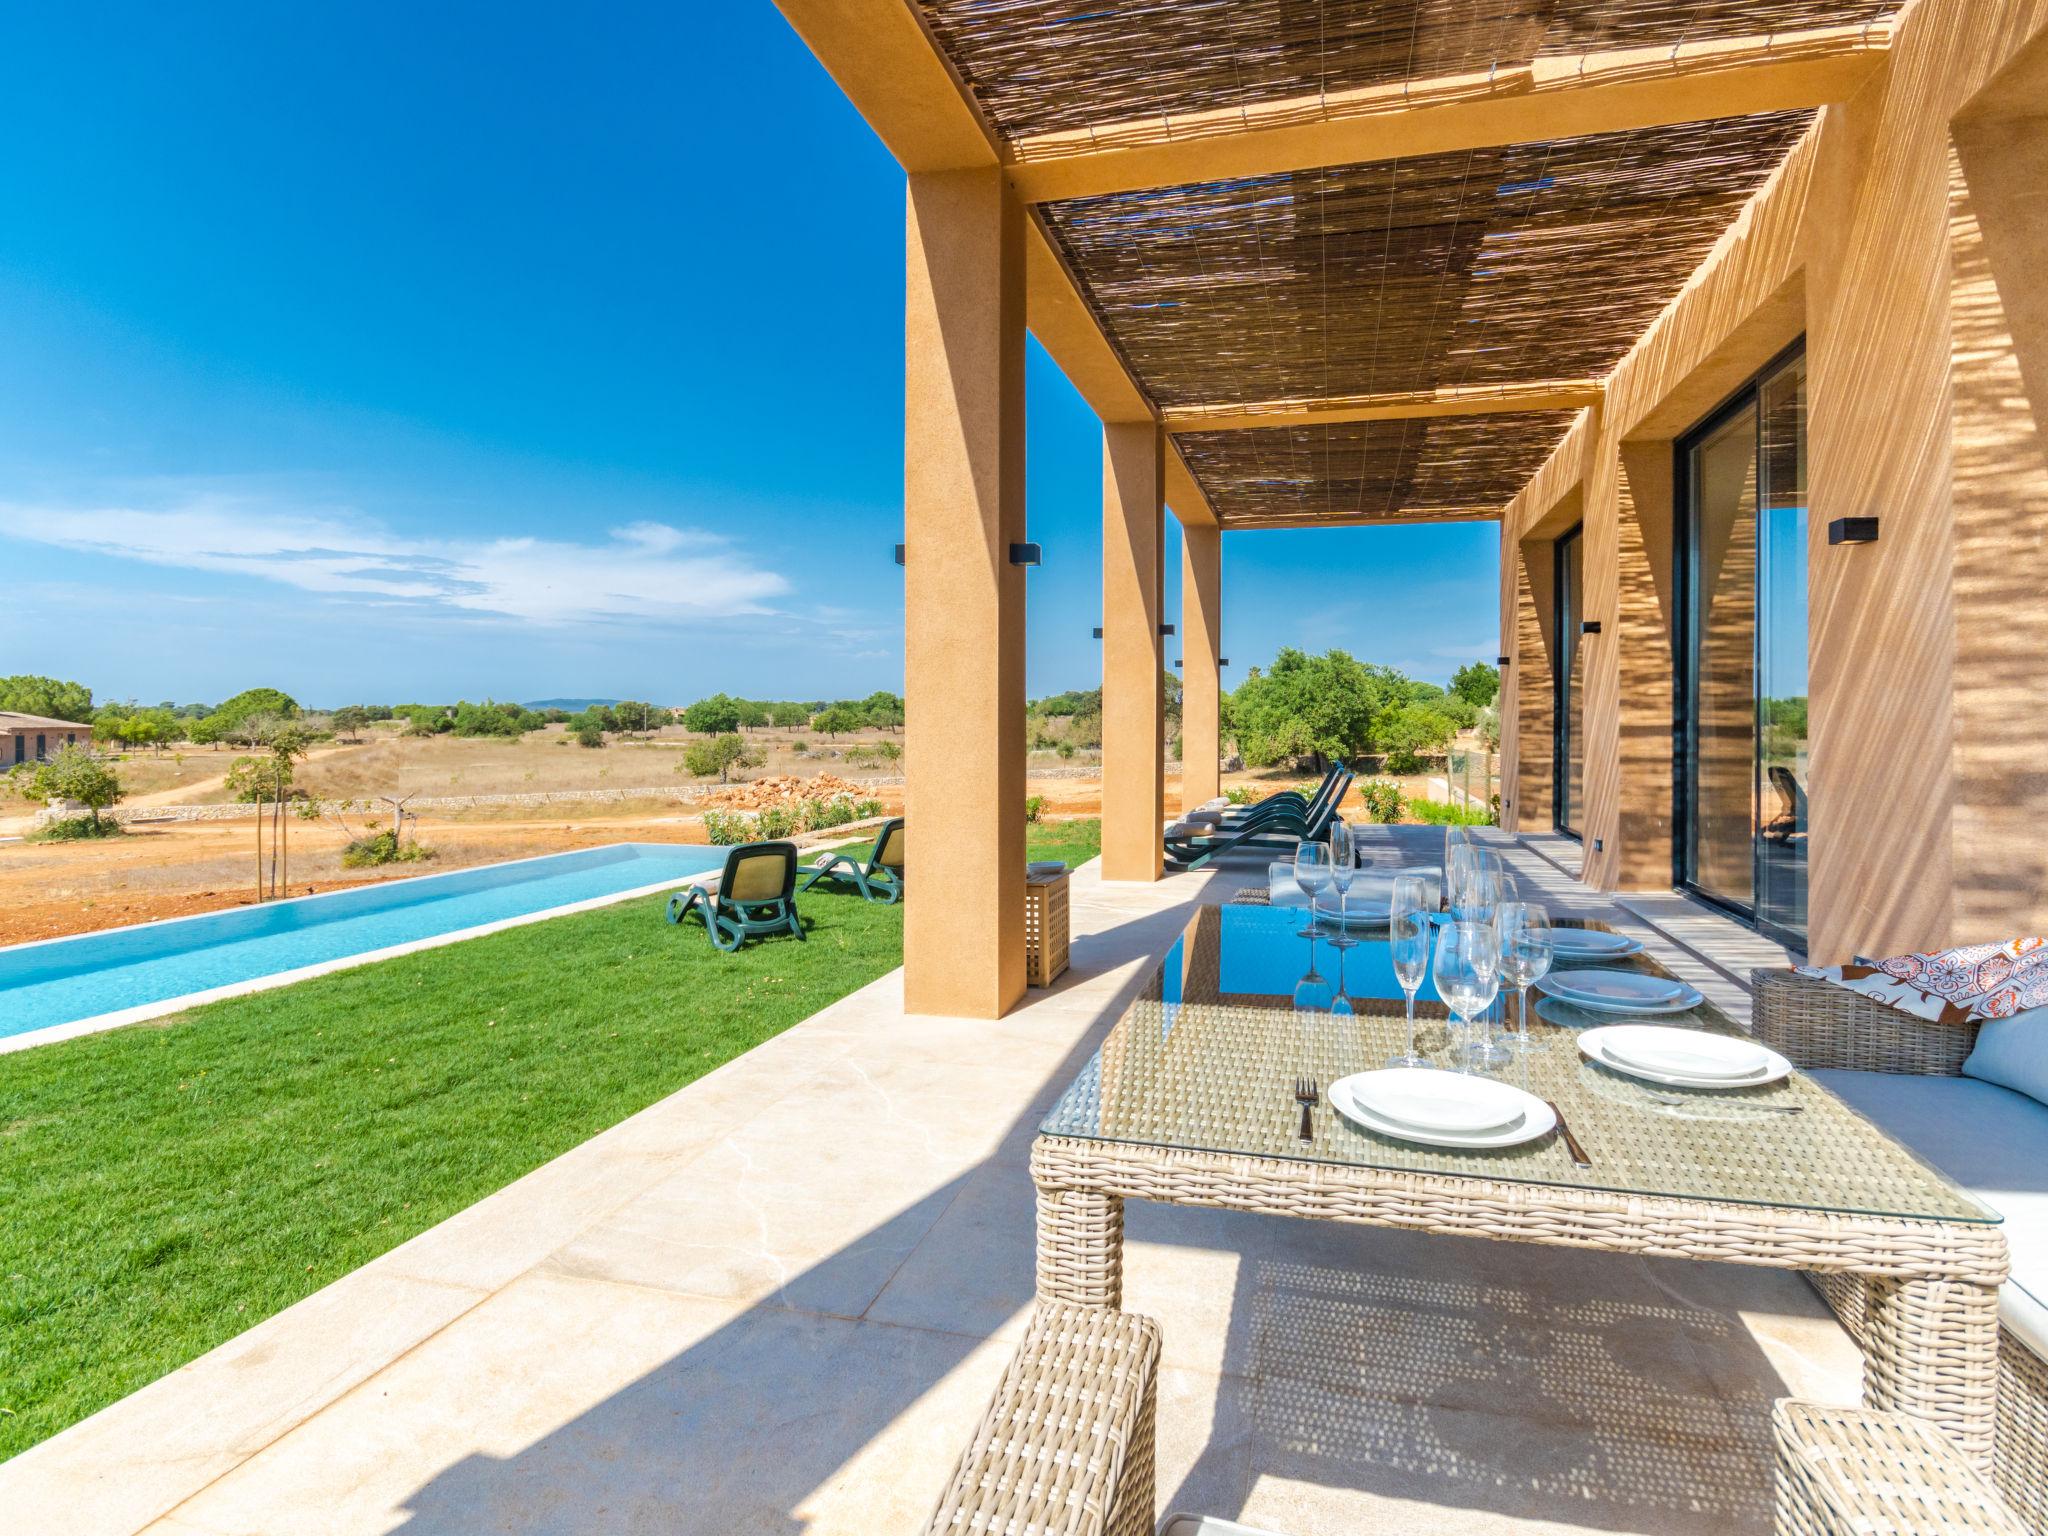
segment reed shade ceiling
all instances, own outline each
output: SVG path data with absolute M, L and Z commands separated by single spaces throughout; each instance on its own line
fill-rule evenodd
M 998 132 L 1010 139 L 1048 132 L 1527 64 L 1537 56 L 1668 45 L 1885 20 L 1899 8 L 1899 0 L 917 0 L 934 35 Z
M 1155 403 L 1165 408 L 1389 393 L 1604 376 L 1654 319 L 1811 120 L 1800 111 L 1103 196 L 1043 205 L 1041 214 L 1107 332 Z
M 1575 413 L 1553 411 L 1180 434 L 1175 440 L 1227 529 L 1309 521 L 1360 522 L 1491 516 L 1537 471 L 1569 426 Z

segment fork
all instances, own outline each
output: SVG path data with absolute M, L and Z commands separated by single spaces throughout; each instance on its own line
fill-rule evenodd
M 1743 1103 L 1746 1107 L 1759 1113 L 1786 1115 L 1803 1113 L 1805 1106 L 1799 1104 L 1787 1105 L 1745 1101 L 1731 1101 Z M 1694 1105 L 1702 1102 L 1696 1097 L 1688 1097 L 1652 1089 L 1645 1089 L 1646 1096 L 1658 1103 L 1681 1107 Z
M 1314 1135 L 1310 1111 L 1319 1103 L 1317 1084 L 1313 1078 L 1297 1078 L 1295 1086 L 1295 1099 L 1301 1107 L 1301 1119 L 1297 1138 L 1304 1141 L 1312 1141 Z

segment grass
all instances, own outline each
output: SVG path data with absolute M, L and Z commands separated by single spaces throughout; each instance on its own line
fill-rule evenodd
M 17 1453 L 228 1339 L 901 964 L 902 909 L 820 891 L 802 897 L 809 942 L 764 942 L 721 956 L 695 927 L 668 927 L 657 898 L 569 916 L 190 1011 L 172 1018 L 0 1057 L 0 1459 Z M 1081 862 L 1099 849 L 1098 822 L 1033 825 L 1029 856 Z
M 1071 869 L 1099 855 L 1101 847 L 1101 825 L 1098 817 L 1063 821 L 1048 821 L 1026 824 L 1026 861 L 1063 860 Z M 832 850 L 864 862 L 874 850 L 873 836 L 863 836 L 859 841 Z

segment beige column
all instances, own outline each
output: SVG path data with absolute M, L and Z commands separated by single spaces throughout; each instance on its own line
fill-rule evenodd
M 1103 877 L 1114 880 L 1151 881 L 1163 874 L 1164 764 L 1161 636 L 1163 571 L 1163 436 L 1156 423 L 1104 423 L 1103 591 Z
M 1182 617 L 1178 644 L 1183 661 L 1182 684 L 1182 810 L 1194 809 L 1220 794 L 1220 528 L 1203 525 L 1182 527 Z
M 908 178 L 906 278 L 905 529 L 906 810 L 911 877 L 905 913 L 905 1005 L 908 1012 L 991 1018 L 1002 1014 L 1024 994 L 1024 576 L 1008 559 L 1008 545 L 1024 538 L 1024 346 L 1023 215 L 997 170 L 912 173 Z

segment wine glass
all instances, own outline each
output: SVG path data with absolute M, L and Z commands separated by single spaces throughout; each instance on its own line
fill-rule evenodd
M 1433 1064 L 1415 1050 L 1415 999 L 1428 971 L 1435 906 L 1434 892 L 1423 878 L 1407 873 L 1396 875 L 1392 888 L 1389 922 L 1389 945 L 1394 972 L 1406 998 L 1406 1046 L 1404 1052 L 1388 1062 L 1389 1067 L 1427 1067 Z
M 1489 1010 L 1499 990 L 1499 953 L 1497 936 L 1491 924 L 1455 920 L 1439 927 L 1435 959 L 1435 971 L 1437 990 L 1455 1017 L 1457 1031 L 1468 1036 L 1457 1051 L 1458 1060 L 1469 1069 L 1479 1070 L 1497 1066 L 1511 1059 L 1511 1052 L 1490 1038 L 1478 1018 Z
M 1339 896 L 1339 925 L 1329 941 L 1341 952 L 1360 942 L 1350 934 L 1348 927 L 1348 893 L 1357 872 L 1357 858 L 1354 835 L 1349 825 L 1340 818 L 1332 821 L 1329 831 L 1330 881 Z
M 1329 845 L 1319 841 L 1303 839 L 1297 845 L 1295 856 L 1295 878 L 1308 900 L 1308 920 L 1305 928 L 1297 932 L 1297 937 L 1313 938 L 1315 934 L 1317 896 L 1332 883 L 1332 867 Z
M 1308 970 L 1295 986 L 1292 1005 L 1299 1012 L 1326 1012 L 1332 1009 L 1333 995 L 1330 983 L 1317 972 L 1314 952 L 1316 939 L 1312 918 L 1308 932 Z
M 1548 1049 L 1547 1042 L 1531 1038 L 1528 1028 L 1529 987 L 1549 972 L 1553 961 L 1554 949 L 1548 913 L 1538 904 L 1520 900 L 1504 902 L 1495 911 L 1495 923 L 1500 945 L 1502 977 L 1518 989 L 1516 1045 L 1524 1052 Z

